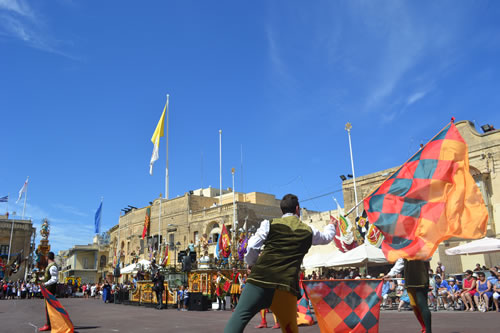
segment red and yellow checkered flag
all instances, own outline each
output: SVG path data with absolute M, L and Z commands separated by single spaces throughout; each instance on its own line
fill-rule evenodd
M 388 261 L 393 262 L 400 258 L 412 260 L 426 260 L 431 257 L 441 242 L 452 237 L 475 239 L 485 237 L 488 218 L 488 213 L 479 189 L 469 171 L 468 147 L 452 121 L 424 147 L 385 181 L 369 196 L 363 202 L 369 219 L 383 234 L 385 238 L 382 244 L 382 249 Z

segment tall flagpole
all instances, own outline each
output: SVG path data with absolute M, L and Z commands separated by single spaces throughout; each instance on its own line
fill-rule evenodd
M 165 197 L 168 201 L 169 197 L 169 147 L 169 94 L 167 94 L 167 105 L 166 103 L 167 109 L 167 117 L 166 128 L 167 126 L 166 135 L 166 176 L 165 193 Z
M 236 243 L 236 232 L 237 234 L 236 225 L 236 213 L 235 194 L 235 168 L 232 168 L 231 172 L 232 174 L 232 181 L 233 189 L 232 187 L 233 195 L 233 226 L 232 230 L 233 240 L 233 249 L 237 250 Z M 234 253 L 233 256 L 234 257 L 235 257 Z M 232 252 L 235 253 L 236 251 Z
M 356 180 L 354 168 L 353 157 L 352 149 L 351 138 L 350 132 L 352 128 L 352 125 L 348 122 L 345 127 L 345 128 L 348 133 L 349 142 L 350 154 L 352 170 L 353 180 L 354 190 L 355 196 L 356 210 L 356 214 L 358 218 L 359 216 L 358 200 L 357 193 Z
M 11 252 L 12 241 L 13 233 L 14 223 L 14 219 L 11 219 L 12 222 L 11 226 L 11 230 L 9 244 L 8 254 L 7 265 L 9 265 Z
M 28 193 L 29 177 L 28 175 L 26 182 L 26 187 L 24 203 L 22 217 L 23 221 L 24 220 L 26 204 L 27 197 Z
M 158 229 L 158 243 L 159 260 L 159 264 L 161 264 L 162 256 L 160 247 L 161 229 L 161 214 L 162 210 L 161 209 L 162 196 L 160 193 L 159 212 Z
M 220 191 L 219 202 L 219 206 L 223 205 L 222 204 L 222 151 L 221 147 L 222 143 L 222 130 L 219 130 L 219 153 L 220 171 Z

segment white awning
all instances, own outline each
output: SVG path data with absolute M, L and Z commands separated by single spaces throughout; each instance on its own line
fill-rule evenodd
M 469 242 L 465 244 L 445 250 L 446 255 L 456 255 L 473 254 L 477 254 L 495 252 L 500 252 L 500 239 L 492 238 L 485 237 L 485 238 Z

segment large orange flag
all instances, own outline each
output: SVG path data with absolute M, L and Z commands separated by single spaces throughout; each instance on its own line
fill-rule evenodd
M 488 215 L 481 193 L 469 171 L 468 148 L 452 121 L 424 147 L 385 181 L 369 196 L 363 201 L 370 222 L 380 229 L 385 238 L 382 244 L 382 249 L 387 259 L 392 263 L 399 258 L 413 260 L 426 260 L 431 257 L 441 242 L 452 237 L 475 239 L 485 237 Z
M 69 315 L 59 302 L 54 295 L 47 290 L 42 284 L 41 287 L 41 291 L 45 299 L 47 311 L 50 319 L 51 333 L 74 333 L 74 327 L 69 317 Z

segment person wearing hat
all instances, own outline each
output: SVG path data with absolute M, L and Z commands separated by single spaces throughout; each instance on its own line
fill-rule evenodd
M 459 309 L 458 306 L 458 300 L 460 296 L 460 290 L 458 286 L 456 284 L 455 278 L 451 277 L 448 280 L 448 289 L 446 297 L 447 301 L 449 305 L 448 309 Z

